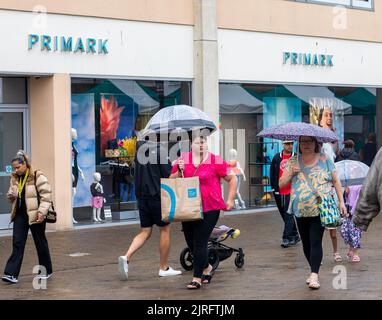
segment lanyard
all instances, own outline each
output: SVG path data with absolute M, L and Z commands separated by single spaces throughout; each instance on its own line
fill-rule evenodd
M 26 173 L 22 182 L 20 186 L 20 182 L 19 180 L 18 189 L 18 198 L 21 199 L 21 195 L 27 180 L 29 173 L 29 169 L 27 169 Z

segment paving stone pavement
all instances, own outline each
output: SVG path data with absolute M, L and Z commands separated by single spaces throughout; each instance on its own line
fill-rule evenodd
M 320 275 L 321 289 L 316 291 L 309 290 L 304 281 L 309 274 L 308 265 L 303 255 L 301 243 L 294 247 L 284 249 L 280 247 L 282 228 L 281 219 L 277 211 L 251 214 L 229 215 L 220 218 L 218 225 L 222 224 L 241 229 L 241 235 L 236 239 L 229 239 L 225 243 L 233 247 L 243 247 L 245 254 L 245 266 L 241 269 L 236 268 L 234 264 L 235 254 L 220 263 L 211 283 L 200 290 L 192 291 L 184 289 L 192 276 L 192 272 L 184 272 L 181 276 L 162 278 L 158 276 L 159 253 L 158 249 L 159 233 L 156 227 L 151 238 L 132 260 L 129 267 L 129 278 L 126 282 L 119 279 L 117 261 L 118 256 L 124 253 L 139 229 L 139 225 L 130 225 L 47 233 L 53 261 L 54 275 L 48 280 L 46 289 L 35 290 L 32 285 L 34 276 L 32 270 L 37 261 L 37 256 L 31 236 L 29 236 L 22 268 L 18 284 L 12 285 L 0 283 L 0 299 L 104 299 L 165 300 L 170 299 L 199 300 L 240 299 L 249 300 L 260 299 L 382 299 L 382 243 L 380 239 L 382 231 L 381 216 L 377 217 L 371 224 L 368 232 L 364 233 L 362 241 L 363 247 L 360 252 L 361 262 L 357 264 L 352 264 L 346 261 L 337 264 L 333 261 L 330 237 L 327 231 L 324 236 L 324 257 Z M 175 222 L 172 226 L 170 255 L 169 262 L 172 267 L 180 269 L 179 255 L 185 244 L 180 224 Z M 0 237 L 0 267 L 3 269 L 11 251 L 11 237 Z M 346 273 L 346 289 L 334 289 L 333 282 L 338 283 L 338 274 L 332 273 L 336 265 Z M 338 232 L 339 250 L 345 259 L 347 249 Z

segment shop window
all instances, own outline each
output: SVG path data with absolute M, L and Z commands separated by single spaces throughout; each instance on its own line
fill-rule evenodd
M 365 143 L 376 131 L 376 117 L 377 93 L 375 88 L 355 87 L 340 87 L 256 84 L 222 83 L 219 86 L 220 123 L 222 142 L 221 154 L 229 161 L 229 149 L 233 148 L 238 151 L 238 158 L 247 178 L 246 181 L 241 181 L 241 195 L 245 202 L 252 206 L 262 206 L 274 203 L 270 186 L 264 181 L 269 181 L 269 165 L 274 155 L 282 149 L 281 141 L 268 139 L 258 139 L 256 135 L 265 127 L 294 121 L 311 123 L 334 130 L 340 141 L 333 148 L 332 156 L 335 157 L 343 148 L 343 140 L 352 139 L 355 143 L 355 150 L 362 158 Z M 239 130 L 244 130 L 245 139 L 239 139 Z M 276 141 L 278 146 L 273 145 Z
M 84 173 L 85 180 L 78 179 L 76 187 L 77 191 L 74 200 L 74 207 L 90 207 L 90 185 L 93 181 L 93 175 L 95 171 L 101 173 L 106 203 L 110 205 L 112 210 L 119 211 L 127 210 L 136 208 L 134 190 L 134 167 L 135 145 L 150 118 L 159 110 L 168 106 L 179 104 L 191 104 L 191 83 L 178 81 L 163 81 L 107 79 L 86 79 L 72 78 L 72 128 L 76 129 L 78 137 L 73 143 L 78 153 L 77 164 Z
M 0 104 L 28 104 L 27 97 L 27 82 L 26 78 L 8 77 L 0 77 Z
M 355 8 L 359 8 L 372 9 L 373 7 L 373 0 L 294 0 L 298 2 L 317 3 L 326 4 L 337 5 L 341 5 Z

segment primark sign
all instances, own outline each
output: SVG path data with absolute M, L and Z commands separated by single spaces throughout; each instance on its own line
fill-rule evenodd
M 313 66 L 332 67 L 334 66 L 333 61 L 333 55 L 324 54 L 308 53 L 287 52 L 283 52 L 283 64 L 299 65 L 308 66 Z
M 54 36 L 46 35 L 28 34 L 28 50 L 36 49 L 41 51 L 52 52 L 82 53 L 91 54 L 96 54 L 103 55 L 108 54 L 108 39 L 103 39 L 87 38 L 67 36 Z

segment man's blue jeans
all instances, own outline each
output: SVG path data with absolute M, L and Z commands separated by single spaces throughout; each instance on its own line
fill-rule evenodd
M 290 199 L 290 195 L 281 195 L 274 193 L 276 194 L 274 194 L 277 206 L 284 223 L 284 229 L 282 239 L 288 240 L 290 241 L 295 240 L 295 237 L 298 236 L 298 232 L 296 226 L 293 216 L 287 212 L 289 205 Z

